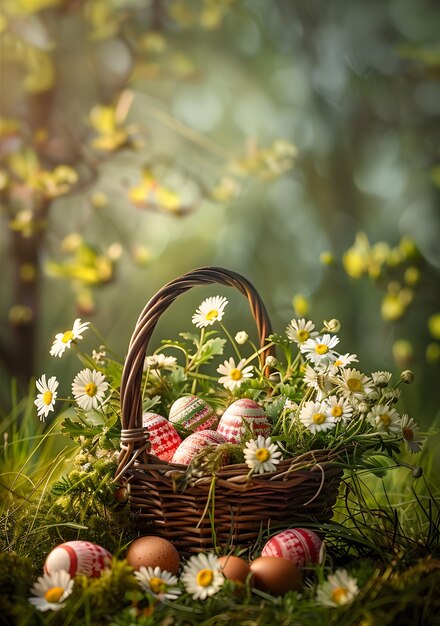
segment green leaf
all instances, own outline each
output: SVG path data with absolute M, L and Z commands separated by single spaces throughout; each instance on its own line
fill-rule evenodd
M 153 397 L 144 399 L 142 405 L 143 412 L 148 412 L 152 408 L 161 402 L 161 398 L 158 394 Z
M 218 338 L 209 339 L 201 348 L 197 360 L 199 364 L 207 362 L 211 360 L 214 356 L 223 354 L 223 349 L 227 339 Z
M 174 368 L 170 374 L 169 378 L 172 385 L 179 385 L 187 381 L 187 376 L 185 370 L 182 366 L 178 366 Z
M 197 334 L 192 333 L 188 332 L 179 333 L 179 336 L 188 341 L 191 341 L 194 345 L 198 346 L 199 344 L 200 336 Z

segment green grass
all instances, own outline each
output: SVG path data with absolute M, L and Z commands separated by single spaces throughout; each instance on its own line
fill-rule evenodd
M 0 558 L 0 624 L 74 626 L 184 625 L 303 626 L 395 626 L 432 626 L 440 609 L 439 589 L 440 581 L 440 488 L 436 479 L 440 471 L 440 461 L 436 452 L 440 441 L 440 433 L 432 434 L 420 455 L 405 458 L 404 463 L 422 466 L 423 474 L 416 479 L 410 467 L 393 465 L 393 461 L 375 457 L 369 461 L 370 469 L 346 471 L 333 518 L 327 525 L 311 526 L 324 534 L 327 546 L 327 562 L 306 571 L 303 589 L 278 598 L 247 587 L 239 592 L 228 582 L 219 593 L 203 602 L 195 602 L 184 593 L 176 602 L 153 605 L 139 590 L 123 559 L 126 544 L 135 536 L 127 510 L 113 500 L 114 452 L 79 446 L 59 433 L 62 416 L 45 426 L 36 419 L 31 388 L 27 399 L 15 402 L 13 412 L 3 416 L 1 429 L 0 480 L 1 499 L 0 520 L 2 543 Z M 74 593 L 60 612 L 37 613 L 27 602 L 31 586 L 41 572 L 45 556 L 56 544 L 76 538 L 86 539 L 107 547 L 115 556 L 113 570 L 99 579 L 76 578 Z M 357 579 L 361 592 L 351 605 L 334 609 L 321 606 L 315 601 L 316 585 L 338 567 L 344 567 Z M 258 546 L 254 546 L 254 557 L 258 552 Z

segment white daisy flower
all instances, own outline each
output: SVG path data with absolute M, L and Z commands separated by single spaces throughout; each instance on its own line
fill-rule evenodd
M 167 356 L 161 353 L 154 355 L 150 356 L 146 356 L 144 363 L 144 371 L 148 369 L 154 371 L 162 369 L 172 369 L 177 363 L 177 359 L 172 356 Z
M 299 407 L 297 403 L 289 399 L 286 399 L 284 405 L 284 410 L 287 412 L 292 412 L 296 411 Z
M 330 414 L 328 405 L 324 402 L 307 401 L 303 406 L 299 414 L 300 421 L 313 433 L 330 430 L 335 427 L 336 423 L 335 418 Z
M 305 364 L 304 377 L 303 379 L 307 387 L 315 389 L 317 392 L 317 396 L 318 400 L 322 400 L 324 396 L 328 394 L 334 387 L 334 386 L 330 378 L 323 371 L 322 373 L 313 369 L 309 364 Z
M 337 422 L 340 421 L 344 422 L 352 419 L 353 409 L 352 405 L 348 399 L 340 398 L 336 396 L 330 396 L 325 400 L 329 407 L 329 413 Z
M 280 462 L 282 454 L 275 443 L 272 443 L 270 437 L 265 438 L 261 435 L 259 435 L 256 440 L 252 440 L 247 442 L 243 452 L 244 452 L 245 461 L 249 468 L 255 473 L 260 473 L 271 472 L 276 469 L 276 465 Z
M 350 576 L 345 569 L 337 569 L 334 574 L 329 575 L 327 580 L 318 587 L 317 594 L 317 600 L 321 605 L 331 607 L 338 607 L 352 602 L 359 592 L 359 590 L 356 579 Z
M 44 373 L 41 378 L 36 381 L 36 386 L 40 393 L 35 397 L 34 403 L 38 409 L 37 414 L 40 418 L 41 421 L 45 421 L 45 419 L 48 415 L 50 411 L 54 411 L 54 405 L 57 397 L 57 393 L 56 389 L 58 388 L 59 384 L 55 376 L 50 377 L 46 382 L 46 376 Z
M 50 351 L 50 355 L 61 357 L 66 349 L 70 349 L 72 342 L 83 338 L 82 334 L 89 326 L 91 322 L 84 322 L 82 323 L 80 318 L 77 318 L 74 322 L 72 329 L 56 335 Z
M 63 602 L 72 592 L 74 582 L 67 571 L 60 570 L 50 574 L 46 574 L 38 579 L 31 589 L 31 593 L 35 596 L 28 598 L 28 601 L 40 611 L 59 610 L 64 606 Z
M 290 323 L 286 329 L 286 334 L 289 340 L 293 341 L 299 345 L 302 344 L 310 338 L 318 336 L 318 331 L 314 331 L 315 326 L 312 321 L 307 321 L 304 319 L 295 320 L 297 319 L 292 319 Z
M 184 568 L 181 578 L 187 592 L 192 595 L 193 600 L 199 599 L 203 600 L 217 593 L 222 586 L 225 580 L 220 570 L 220 565 L 217 556 L 212 553 L 201 553 L 193 556 L 188 560 Z
M 378 387 L 386 387 L 391 379 L 392 375 L 390 372 L 384 371 L 377 371 L 370 374 L 374 385 Z
M 240 387 L 244 379 L 248 378 L 252 378 L 252 372 L 253 366 L 251 365 L 245 367 L 245 359 L 241 359 L 236 366 L 235 361 L 232 357 L 228 360 L 227 360 L 217 368 L 217 372 L 223 375 L 219 378 L 219 382 L 226 388 L 232 391 L 236 388 Z
M 247 331 L 239 331 L 235 336 L 235 340 L 237 343 L 237 344 L 241 345 L 245 344 L 248 339 L 248 334 L 245 332 Z
M 423 443 L 423 440 L 416 441 L 415 434 L 419 429 L 418 425 L 413 418 L 410 418 L 408 414 L 403 414 L 401 420 L 402 435 L 403 439 L 407 445 L 409 451 L 414 454 L 419 452 Z
M 177 577 L 165 570 L 161 570 L 157 565 L 154 569 L 150 567 L 141 566 L 138 571 L 135 571 L 134 574 L 141 588 L 150 595 L 159 600 L 174 600 L 181 594 L 181 590 L 177 585 L 178 581 Z
M 355 369 L 351 368 L 344 369 L 343 367 L 338 377 L 335 377 L 334 381 L 340 389 L 343 395 L 351 399 L 355 398 L 360 400 L 369 394 L 373 391 L 373 385 L 371 379 L 364 374 Z
M 345 367 L 353 362 L 358 362 L 358 359 L 356 354 L 351 354 L 347 353 L 343 355 L 339 354 L 336 359 L 332 364 L 333 367 L 341 367 L 341 368 Z
M 367 419 L 379 432 L 383 432 L 397 434 L 402 432 L 402 425 L 401 418 L 397 411 L 393 408 L 391 408 L 386 405 L 375 405 L 367 415 Z
M 97 409 L 102 402 L 104 398 L 108 385 L 103 374 L 96 370 L 91 370 L 87 368 L 78 373 L 75 377 L 72 384 L 72 392 L 80 408 L 87 411 L 93 409 Z
M 315 338 L 311 338 L 299 345 L 301 352 L 304 353 L 307 359 L 318 366 L 322 366 L 332 364 L 337 358 L 337 354 L 333 348 L 339 343 L 339 339 L 336 335 L 332 336 L 329 334 L 325 334 Z
M 203 301 L 192 318 L 192 323 L 201 328 L 211 325 L 216 321 L 220 321 L 223 316 L 224 309 L 228 303 L 228 300 L 222 296 L 217 296 L 213 297 L 210 297 Z

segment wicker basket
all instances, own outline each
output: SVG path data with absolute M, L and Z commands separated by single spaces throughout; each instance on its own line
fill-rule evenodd
M 244 546 L 253 543 L 265 530 L 286 528 L 304 522 L 329 520 L 337 495 L 342 471 L 334 462 L 334 454 L 328 450 L 314 450 L 293 458 L 281 461 L 274 472 L 247 479 L 249 468 L 244 464 L 229 465 L 220 469 L 214 477 L 202 477 L 182 492 L 176 491 L 174 478 L 186 471 L 186 466 L 164 462 L 149 453 L 148 431 L 142 427 L 141 384 L 146 348 L 157 322 L 162 314 L 178 296 L 194 286 L 215 283 L 235 287 L 247 297 L 258 330 L 261 347 L 272 330 L 264 304 L 253 286 L 239 274 L 221 268 L 205 267 L 190 272 L 168 283 L 150 300 L 140 315 L 131 339 L 121 381 L 122 433 L 117 479 L 128 485 L 130 505 L 142 532 L 168 538 L 183 552 L 206 550 L 219 546 Z M 267 356 L 267 351 L 261 354 L 262 364 Z

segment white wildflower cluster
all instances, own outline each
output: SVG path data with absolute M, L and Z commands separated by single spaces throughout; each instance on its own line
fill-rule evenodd
M 182 588 L 196 600 L 203 600 L 217 593 L 222 587 L 225 579 L 222 573 L 219 558 L 213 553 L 194 554 L 186 563 L 180 578 L 180 586 L 178 577 L 159 567 L 147 567 L 141 566 L 134 574 L 140 588 L 145 594 L 157 602 L 170 601 L 176 600 L 182 593 Z M 27 599 L 36 609 L 42 612 L 59 610 L 65 607 L 65 601 L 73 591 L 74 579 L 63 569 L 50 574 L 46 573 L 38 579 L 31 589 L 32 596 Z
M 335 428 L 337 424 L 346 425 L 353 420 L 364 419 L 371 427 L 372 432 L 383 437 L 395 438 L 405 441 L 409 450 L 414 453 L 420 451 L 422 441 L 415 435 L 419 429 L 415 421 L 407 415 L 400 415 L 394 406 L 400 397 L 400 390 L 396 386 L 403 381 L 402 377 L 394 387 L 390 386 L 392 376 L 390 372 L 384 371 L 374 372 L 369 376 L 351 365 L 359 361 L 356 354 L 340 353 L 336 349 L 341 339 L 334 333 L 339 330 L 340 326 L 336 319 L 324 324 L 324 331 L 333 331 L 319 333 L 312 321 L 303 319 L 293 319 L 285 331 L 289 340 L 297 344 L 301 356 L 305 359 L 304 370 L 304 383 L 309 392 L 305 394 L 305 399 L 299 406 L 296 412 L 301 423 L 313 433 L 324 432 Z

